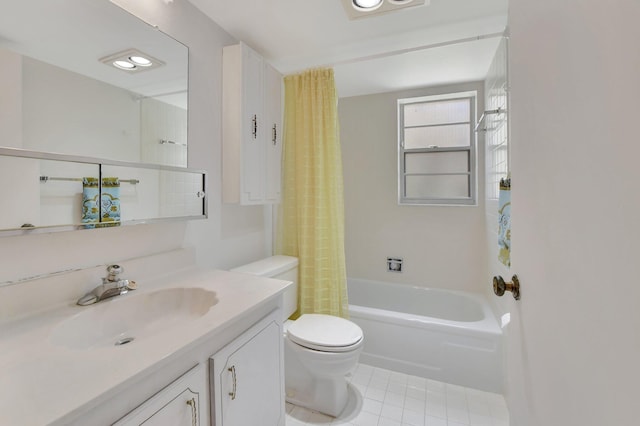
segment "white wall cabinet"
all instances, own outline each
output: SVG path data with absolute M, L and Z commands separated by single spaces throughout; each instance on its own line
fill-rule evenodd
M 281 170 L 282 144 L 282 137 L 283 133 L 282 124 L 283 120 L 282 116 L 283 112 L 282 92 L 283 77 L 279 72 L 268 64 L 265 64 L 265 102 L 264 112 L 269 129 L 268 139 L 266 143 L 266 178 L 265 199 L 267 203 L 277 203 L 280 201 L 281 188 Z
M 282 147 L 282 75 L 267 63 L 260 55 L 245 44 L 241 43 L 223 48 L 223 202 L 246 205 L 278 203 L 280 198 L 280 167 Z
M 278 316 L 270 315 L 252 327 L 213 356 L 210 361 L 212 404 L 212 417 L 216 426 L 245 426 L 250 425 L 283 426 L 285 421 L 284 402 L 284 381 L 282 335 L 282 325 L 277 321 Z
M 114 426 L 138 426 L 143 424 L 147 426 L 206 426 L 200 423 L 201 415 L 201 409 L 208 409 L 208 404 L 206 399 L 207 375 L 204 366 L 200 364 L 193 368 L 113 425 Z

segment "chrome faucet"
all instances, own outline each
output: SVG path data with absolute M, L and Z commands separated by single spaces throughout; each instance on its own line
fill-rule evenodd
M 93 290 L 79 299 L 77 302 L 78 305 L 84 306 L 96 303 L 105 299 L 124 294 L 131 290 L 136 290 L 136 285 L 135 281 L 124 279 L 120 279 L 119 275 L 123 272 L 123 268 L 118 265 L 111 265 L 107 267 L 108 276 L 102 279 L 102 284 L 97 287 Z

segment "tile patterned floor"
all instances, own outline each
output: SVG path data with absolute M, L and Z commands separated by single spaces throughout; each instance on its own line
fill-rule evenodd
M 502 395 L 444 383 L 415 376 L 408 375 L 363 364 L 359 364 L 350 380 L 350 402 L 341 416 L 336 419 L 307 409 L 287 404 L 286 426 L 335 426 L 339 425 L 346 426 L 509 426 L 509 415 Z

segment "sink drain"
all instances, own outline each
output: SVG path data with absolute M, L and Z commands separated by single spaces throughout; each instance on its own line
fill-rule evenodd
M 115 342 L 115 345 L 118 346 L 125 345 L 133 341 L 134 339 L 134 337 L 126 337 Z

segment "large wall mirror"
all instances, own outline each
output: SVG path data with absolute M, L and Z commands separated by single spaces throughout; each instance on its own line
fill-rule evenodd
M 204 199 L 204 172 L 187 169 L 187 147 L 188 48 L 182 44 L 107 0 L 21 0 L 4 4 L 0 16 L 0 176 L 2 182 L 0 196 L 11 207 L 0 211 L 0 231 L 31 232 L 36 229 L 84 229 L 114 219 L 114 225 L 170 218 L 192 218 L 207 217 Z M 112 215 L 97 206 L 99 218 L 92 217 L 83 202 L 88 195 L 96 195 L 97 204 L 107 203 L 109 197 L 115 198 Z M 112 179 L 117 182 L 116 189 L 111 189 Z
M 22 0 L 6 3 L 0 15 L 0 103 L 0 146 L 133 162 L 187 167 L 187 117 L 188 51 L 187 47 L 107 0 Z M 134 63 L 138 56 L 152 60 L 150 67 L 142 59 Z

